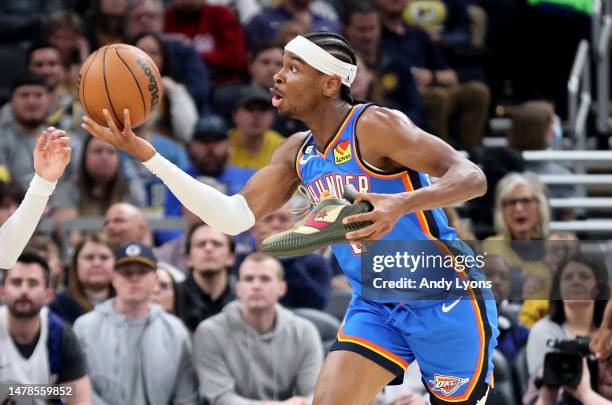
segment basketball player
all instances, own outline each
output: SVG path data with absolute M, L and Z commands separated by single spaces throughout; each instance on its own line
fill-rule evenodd
M 35 174 L 21 204 L 0 228 L 0 269 L 9 269 L 13 267 L 33 233 L 42 215 L 48 199 L 55 188 L 57 181 L 62 175 L 70 160 L 71 152 L 70 141 L 63 131 L 50 127 L 40 134 L 33 152 L 33 157 Z
M 282 68 L 274 77 L 272 104 L 283 114 L 303 121 L 311 131 L 294 134 L 275 151 L 269 165 L 256 172 L 239 195 L 226 196 L 188 176 L 157 153 L 150 144 L 134 135 L 130 128 L 128 110 L 124 111 L 125 128 L 120 131 L 105 110 L 109 131 L 85 116 L 83 127 L 93 135 L 110 143 L 132 155 L 163 180 L 185 206 L 213 227 L 230 234 L 237 234 L 250 228 L 255 222 L 281 207 L 293 194 L 299 184 L 304 184 L 315 201 L 326 186 L 325 175 L 354 184 L 358 190 L 357 200 L 367 200 L 375 207 L 371 212 L 346 218 L 350 222 L 370 220 L 371 226 L 346 234 L 349 239 L 387 239 L 398 240 L 431 239 L 455 239 L 455 230 L 449 227 L 440 207 L 451 206 L 484 194 L 487 183 L 482 172 L 443 141 L 418 129 L 403 113 L 374 105 L 353 103 L 349 89 L 356 72 L 355 54 L 343 36 L 327 32 L 315 32 L 294 38 L 285 48 Z M 472 299 L 453 301 L 430 301 L 420 306 L 410 302 L 378 303 L 361 298 L 359 257 L 354 255 L 352 243 L 332 246 L 355 291 L 343 325 L 319 376 L 313 404 L 366 404 L 386 385 L 402 375 L 410 362 L 417 359 L 433 404 L 484 404 L 492 378 L 492 353 L 497 334 L 495 302 L 482 300 L 482 291 L 475 291 Z M 440 178 L 435 184 L 430 185 L 428 175 Z

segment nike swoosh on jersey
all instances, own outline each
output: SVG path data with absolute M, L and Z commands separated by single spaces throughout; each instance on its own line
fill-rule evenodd
M 318 156 L 316 155 L 312 155 L 308 156 L 302 156 L 300 159 L 299 163 L 302 164 L 306 164 L 310 159 L 315 158 Z
M 459 297 L 459 298 L 449 305 L 448 304 L 448 307 L 446 303 L 442 304 L 442 311 L 445 313 L 449 312 L 451 310 L 458 304 L 461 299 L 461 297 Z

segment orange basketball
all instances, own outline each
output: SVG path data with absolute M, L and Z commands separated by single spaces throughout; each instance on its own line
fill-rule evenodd
M 88 116 L 103 126 L 108 126 L 102 110 L 107 109 L 115 122 L 119 127 L 123 127 L 124 109 L 129 109 L 131 125 L 135 127 L 143 123 L 159 105 L 163 92 L 161 77 L 157 67 L 150 57 L 143 51 L 136 47 L 124 44 L 112 44 L 101 48 L 90 55 L 85 61 L 80 69 L 78 84 L 80 101 Z

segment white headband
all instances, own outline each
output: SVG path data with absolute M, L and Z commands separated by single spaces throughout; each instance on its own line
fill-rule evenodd
M 298 35 L 287 44 L 284 49 L 294 54 L 304 60 L 308 65 L 325 74 L 339 76 L 343 84 L 350 87 L 355 78 L 357 71 L 357 66 L 342 61 L 338 59 L 325 50 L 304 37 Z

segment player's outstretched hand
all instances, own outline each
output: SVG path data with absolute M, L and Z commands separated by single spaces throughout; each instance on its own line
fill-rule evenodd
M 347 217 L 343 221 L 344 224 L 366 221 L 372 221 L 371 225 L 356 231 L 350 232 L 346 234 L 347 239 L 352 240 L 376 240 L 388 233 L 395 225 L 401 216 L 404 214 L 402 205 L 396 195 L 387 194 L 365 193 L 357 193 L 355 197 L 355 202 L 364 201 L 370 202 L 374 208 L 372 211 Z
M 136 136 L 131 128 L 131 123 L 128 109 L 124 109 L 124 128 L 120 131 L 112 118 L 108 110 L 103 109 L 103 114 L 107 122 L 108 128 L 104 127 L 96 122 L 88 116 L 83 117 L 82 127 L 93 136 L 110 144 L 141 161 L 146 161 L 152 158 L 156 152 L 152 145 L 145 140 Z
M 39 136 L 33 152 L 34 169 L 37 174 L 44 179 L 51 182 L 57 181 L 62 175 L 66 167 L 70 163 L 71 151 L 70 140 L 64 131 L 50 127 L 39 135 Z

